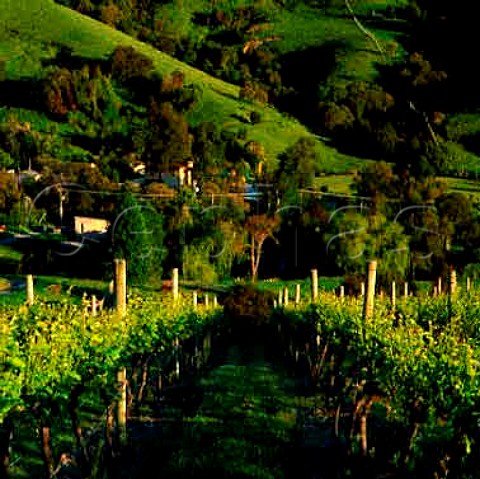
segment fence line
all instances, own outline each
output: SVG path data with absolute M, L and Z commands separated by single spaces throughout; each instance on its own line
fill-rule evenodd
M 396 307 L 397 299 L 397 287 L 397 283 L 393 280 L 386 295 L 383 289 L 378 294 L 368 290 L 369 280 L 372 281 L 371 271 L 367 269 L 367 282 L 360 282 L 360 292 L 356 295 L 346 291 L 345 285 L 341 284 L 330 293 L 319 289 L 318 269 L 311 269 L 310 296 L 302 295 L 302 288 L 300 282 L 292 285 L 285 285 L 279 288 L 277 297 L 274 301 L 274 307 L 298 307 L 302 304 L 314 303 L 319 299 L 318 295 L 336 297 L 342 304 L 346 304 L 345 297 L 351 298 L 349 302 L 355 301 L 364 301 L 369 298 L 366 314 L 370 315 L 372 297 L 388 300 L 393 311 Z M 109 294 L 113 301 L 114 307 L 121 315 L 125 315 L 127 310 L 127 268 L 126 261 L 121 259 L 114 259 L 114 279 L 109 284 Z M 199 289 L 194 290 L 189 301 L 179 290 L 179 276 L 178 267 L 172 270 L 172 292 L 171 296 L 177 304 L 191 304 L 194 309 L 201 308 L 211 308 L 215 309 L 221 306 L 217 296 L 206 292 L 201 294 Z M 471 277 L 466 277 L 465 289 L 458 286 L 455 268 L 450 268 L 447 285 L 447 292 L 442 289 L 442 277 L 438 277 L 432 286 L 430 291 L 426 292 L 426 296 L 438 297 L 445 293 L 453 297 L 460 291 L 469 293 L 475 288 Z M 85 309 L 85 314 L 95 315 L 105 308 L 107 295 L 100 299 L 93 295 L 88 299 L 85 293 L 82 302 Z M 30 273 L 26 278 L 26 305 L 30 306 L 35 303 L 34 277 Z M 408 281 L 403 281 L 403 297 L 408 298 L 416 295 L 410 290 Z M 293 293 L 291 297 L 290 288 L 292 288 Z M 373 263 L 369 262 L 372 268 Z M 153 299 L 151 302 L 156 303 Z

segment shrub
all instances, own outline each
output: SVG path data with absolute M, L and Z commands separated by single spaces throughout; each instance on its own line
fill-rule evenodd
M 262 291 L 251 285 L 236 285 L 230 292 L 226 298 L 224 304 L 224 311 L 226 319 L 230 324 L 232 330 L 233 336 L 239 339 L 243 338 L 249 341 L 253 338 L 257 338 L 269 330 L 270 319 L 273 308 L 274 300 L 274 294 L 270 291 Z
M 44 101 L 47 112 L 57 118 L 62 118 L 70 111 L 75 111 L 77 108 L 77 100 L 75 90 L 75 86 L 73 81 L 72 72 L 65 68 L 61 68 L 53 71 L 49 74 L 44 82 Z
M 343 285 L 345 289 L 346 294 L 351 295 L 359 295 L 361 292 L 361 283 L 366 281 L 364 275 L 357 273 L 353 273 L 345 275 Z
M 153 62 L 146 56 L 138 52 L 132 46 L 118 46 L 113 52 L 110 58 L 111 73 L 113 78 L 121 82 L 127 82 L 132 79 L 143 77 L 148 78 L 153 68 Z
M 123 16 L 122 12 L 118 6 L 114 4 L 110 3 L 101 7 L 100 11 L 100 15 L 101 21 L 111 27 L 115 28 L 118 23 L 119 23 Z
M 203 284 L 214 284 L 217 280 L 217 274 L 214 267 L 209 260 L 209 253 L 207 248 L 200 245 L 191 245 L 185 247 L 183 254 L 183 275 L 186 280 L 194 281 L 198 281 Z
M 253 102 L 257 102 L 261 104 L 266 104 L 268 101 L 268 93 L 263 86 L 258 84 L 254 82 L 246 81 L 244 85 L 240 88 L 239 95 L 240 99 L 249 101 Z

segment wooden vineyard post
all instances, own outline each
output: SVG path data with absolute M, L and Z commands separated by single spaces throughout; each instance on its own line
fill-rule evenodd
M 361 296 L 364 297 L 365 295 L 365 282 L 362 282 L 361 285 Z
M 437 280 L 437 294 L 440 295 L 442 294 L 442 279 L 440 275 Z
M 289 302 L 289 291 L 287 286 L 285 286 L 284 291 L 284 306 L 287 307 Z
M 127 375 L 126 368 L 124 367 L 117 370 L 117 379 L 119 398 L 116 405 L 117 434 L 120 447 L 127 445 Z M 126 303 L 127 290 L 126 267 L 126 259 L 114 259 L 114 278 L 115 300 L 115 308 L 120 317 L 124 318 L 127 312 Z
M 375 286 L 376 280 L 376 272 L 377 262 L 373 260 L 368 261 L 366 292 L 363 309 L 363 317 L 365 322 L 372 317 L 374 309 Z
M 394 310 L 396 305 L 396 285 L 395 281 L 392 281 L 391 288 L 391 309 Z
M 196 291 L 194 291 L 193 294 L 193 305 L 194 309 L 197 309 L 198 301 L 198 296 Z
M 29 273 L 26 277 L 26 297 L 27 305 L 31 307 L 34 303 L 34 293 L 33 276 Z
M 125 446 L 127 442 L 127 377 L 126 368 L 122 367 L 117 373 L 117 379 L 119 391 L 119 398 L 117 406 L 117 422 L 119 442 L 120 446 Z
M 456 272 L 454 268 L 452 267 L 450 268 L 449 281 L 449 293 L 451 297 L 455 296 L 457 288 Z
M 311 272 L 311 288 L 312 302 L 316 302 L 318 295 L 318 273 L 317 269 L 312 269 Z
M 433 289 L 433 296 L 436 297 L 438 296 L 438 291 L 437 286 L 434 286 Z
M 213 295 L 213 307 L 216 308 L 218 307 L 218 300 L 216 295 Z
M 91 303 L 92 305 L 92 316 L 96 316 L 97 314 L 97 302 L 96 295 L 92 295 Z
M 111 294 L 113 296 L 115 292 L 115 281 L 113 280 L 112 279 L 109 283 L 109 294 Z
M 451 318 L 452 314 L 452 309 L 453 301 L 456 295 L 457 287 L 456 272 L 452 264 L 449 268 L 448 281 L 448 303 L 449 315 Z
M 404 285 L 404 297 L 407 298 L 409 293 L 408 292 L 408 282 L 405 282 Z
M 467 277 L 466 280 L 466 291 L 470 291 L 471 287 L 471 282 L 470 277 Z
M 280 290 L 278 292 L 278 303 L 279 307 L 282 306 L 283 302 L 283 292 L 284 291 Z
M 174 268 L 172 274 L 172 288 L 173 298 L 175 301 L 178 300 L 179 292 L 179 285 L 178 268 Z
M 205 308 L 208 308 L 209 306 L 209 296 L 207 292 L 205 295 Z
M 298 306 L 300 304 L 301 298 L 301 288 L 300 284 L 296 284 L 295 297 L 295 304 Z
M 344 286 L 342 284 L 340 287 L 340 300 L 343 302 L 345 294 L 344 290 Z
M 115 271 L 114 279 L 115 291 L 115 307 L 118 313 L 123 317 L 126 313 L 126 287 L 127 289 L 126 280 L 126 261 L 123 259 L 114 259 Z

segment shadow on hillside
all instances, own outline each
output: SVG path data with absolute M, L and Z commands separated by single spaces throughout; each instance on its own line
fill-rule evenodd
M 238 102 L 239 98 L 237 95 L 232 95 L 234 94 L 227 93 L 213 86 L 212 85 L 210 89 L 217 94 L 226 98 L 232 99 Z
M 90 58 L 73 54 L 73 48 L 56 43 L 52 45 L 57 48 L 57 53 L 53 58 L 42 59 L 42 67 L 46 68 L 50 66 L 55 66 L 69 69 L 70 70 L 79 70 L 87 66 L 94 68 L 98 66 L 105 72 L 109 72 L 111 62 L 105 58 Z
M 336 69 L 338 55 L 348 49 L 348 44 L 341 41 L 332 41 L 317 47 L 310 47 L 303 50 L 295 51 L 282 56 L 280 60 L 283 86 L 292 89 L 292 93 L 283 97 L 276 106 L 282 111 L 289 113 L 308 125 L 314 124 L 316 116 L 316 108 L 319 99 L 318 94 L 320 84 L 324 84 Z
M 38 79 L 26 78 L 25 79 L 5 80 L 0 83 L 0 106 L 6 106 L 15 108 L 34 109 L 41 109 L 41 104 L 40 100 L 41 96 L 41 84 Z
M 251 122 L 246 118 L 238 114 L 234 113 L 235 114 L 231 114 L 230 117 L 233 118 L 241 123 L 246 124 L 251 124 Z
M 26 78 L 8 79 L 3 79 L 0 83 L 0 106 L 7 106 L 13 108 L 21 108 L 33 110 L 44 111 L 45 107 L 43 103 L 44 93 L 44 78 L 35 77 L 37 78 L 24 77 Z M 103 72 L 109 72 L 110 68 L 110 62 L 105 59 L 95 59 L 78 56 L 74 56 L 71 49 L 60 45 L 52 44 L 58 48 L 58 51 L 53 58 L 45 58 L 41 60 L 42 68 L 54 67 L 65 68 L 72 70 L 79 70 L 86 66 L 92 69 L 99 66 Z

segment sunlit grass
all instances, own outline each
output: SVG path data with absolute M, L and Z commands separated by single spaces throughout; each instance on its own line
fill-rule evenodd
M 279 112 L 272 108 L 259 105 L 246 105 L 239 101 L 239 88 L 211 76 L 185 64 L 151 47 L 88 17 L 54 3 L 50 0 L 0 0 L 0 55 L 7 60 L 6 73 L 9 78 L 37 75 L 41 73 L 40 59 L 52 57 L 52 43 L 70 47 L 75 55 L 93 58 L 106 58 L 119 45 L 130 45 L 151 58 L 156 69 L 161 73 L 166 74 L 178 69 L 184 72 L 187 83 L 192 83 L 201 87 L 202 95 L 196 110 L 191 115 L 197 121 L 214 121 L 220 124 L 227 122 L 235 128 L 245 128 L 247 132 L 247 139 L 261 142 L 265 149 L 267 162 L 274 162 L 277 155 L 303 136 L 314 137 L 321 163 L 326 171 L 343 172 L 353 164 L 358 164 L 360 160 L 340 154 L 334 149 L 324 144 L 296 120 L 282 116 Z M 262 114 L 262 121 L 256 125 L 242 123 L 234 117 L 246 109 L 254 108 Z

